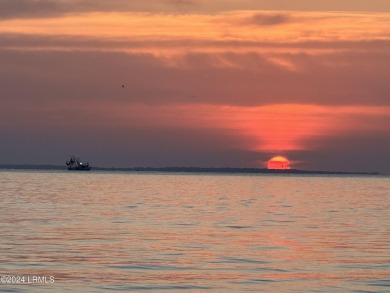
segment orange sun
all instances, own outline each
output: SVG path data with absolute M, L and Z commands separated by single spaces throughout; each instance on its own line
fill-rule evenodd
M 286 158 L 282 156 L 275 156 L 269 160 L 267 164 L 267 168 L 273 170 L 286 170 L 290 169 L 290 161 Z

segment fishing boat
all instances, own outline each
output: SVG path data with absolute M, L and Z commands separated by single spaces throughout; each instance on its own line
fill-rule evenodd
M 90 171 L 91 169 L 91 165 L 90 167 L 89 162 L 85 163 L 82 162 L 79 157 L 75 156 L 71 156 L 70 160 L 65 162 L 68 167 L 68 170 L 73 171 Z

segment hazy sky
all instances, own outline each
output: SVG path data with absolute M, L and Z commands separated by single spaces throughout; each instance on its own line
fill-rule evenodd
M 98 166 L 115 167 L 150 166 L 265 167 L 265 162 L 274 155 L 283 155 L 291 160 L 292 168 L 316 170 L 373 171 L 390 173 L 390 1 L 386 0 L 295 0 L 148 0 L 82 0 L 0 0 L 0 164 L 63 164 L 71 154 L 76 154 Z

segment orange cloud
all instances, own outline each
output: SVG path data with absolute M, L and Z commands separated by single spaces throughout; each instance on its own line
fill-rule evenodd
M 103 12 L 68 14 L 57 17 L 10 19 L 0 20 L 0 44 L 0 48 L 19 51 L 109 52 L 133 54 L 148 54 L 160 59 L 166 66 L 181 67 L 186 63 L 182 60 L 190 54 L 207 54 L 214 58 L 214 63 L 220 67 L 233 68 L 242 68 L 243 64 L 228 59 L 225 54 L 259 54 L 270 63 L 284 70 L 300 73 L 305 68 L 294 59 L 304 54 L 315 56 L 322 55 L 327 56 L 346 51 L 387 50 L 378 45 L 375 49 L 370 43 L 390 40 L 390 13 L 315 12 L 231 11 L 212 14 L 168 14 L 145 12 Z M 19 43 L 15 38 L 25 40 L 33 37 L 38 39 Z M 331 60 L 326 60 L 323 65 L 332 65 Z M 338 59 L 336 65 L 340 65 Z
M 66 35 L 108 39 L 121 39 L 131 40 L 135 39 L 150 40 L 192 39 L 203 40 L 239 40 L 243 41 L 292 42 L 307 40 L 323 41 L 328 40 L 336 40 L 389 39 L 389 32 L 390 20 L 389 13 L 382 13 L 310 12 L 292 12 L 288 13 L 272 12 L 234 11 L 211 15 L 201 14 L 186 14 L 130 13 L 117 13 L 119 12 L 72 14 L 53 18 L 0 20 L 0 33 L 13 33 L 47 35 Z

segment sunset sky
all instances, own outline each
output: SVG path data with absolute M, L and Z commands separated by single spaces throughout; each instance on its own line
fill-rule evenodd
M 349 171 L 376 171 L 390 174 L 390 0 L 384 0 L 272 0 L 66 0 L 0 0 L 0 164 L 64 164 L 71 154 L 78 154 L 95 166 L 109 167 L 164 166 L 237 167 L 266 167 L 266 162 L 273 156 L 286 156 L 295 169 Z

